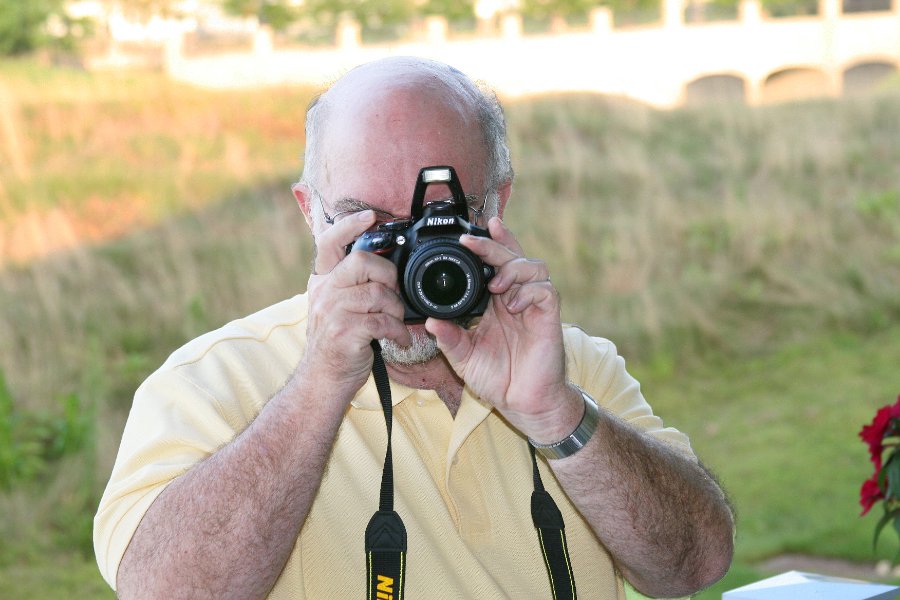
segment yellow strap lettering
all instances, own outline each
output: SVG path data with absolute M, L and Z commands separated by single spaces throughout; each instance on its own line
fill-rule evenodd
M 394 579 L 383 575 L 377 575 L 378 580 L 376 598 L 379 600 L 393 600 L 393 589 Z

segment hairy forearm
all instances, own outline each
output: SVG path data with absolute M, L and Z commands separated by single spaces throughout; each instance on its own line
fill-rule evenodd
M 286 563 L 314 497 L 346 403 L 327 406 L 301 383 L 302 378 L 297 375 L 269 402 L 249 427 L 230 443 L 168 485 L 147 511 L 120 564 L 117 579 L 118 594 L 123 598 L 263 598 L 269 592 Z
M 657 440 L 632 428 L 609 414 L 602 413 L 600 425 L 590 442 L 578 453 L 564 459 L 550 461 L 557 478 L 634 586 L 647 595 L 669 597 L 689 595 L 719 579 L 728 569 L 733 549 L 733 525 L 732 514 L 723 494 L 713 479 L 699 464 L 679 455 Z

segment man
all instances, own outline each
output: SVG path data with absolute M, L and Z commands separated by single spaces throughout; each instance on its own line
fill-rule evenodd
M 539 460 L 543 483 L 562 511 L 575 585 L 583 598 L 624 598 L 623 577 L 646 595 L 685 596 L 719 579 L 731 563 L 733 522 L 722 492 L 695 459 L 684 436 L 655 418 L 611 344 L 560 324 L 559 300 L 544 262 L 528 258 L 500 219 L 510 197 L 512 176 L 500 106 L 461 73 L 445 65 L 413 58 L 392 58 L 355 68 L 333 85 L 309 109 L 304 176 L 293 190 L 314 236 L 317 253 L 306 293 L 194 340 L 176 353 L 138 389 L 113 473 L 95 520 L 95 546 L 102 573 L 123 598 L 358 598 L 364 594 L 363 532 L 376 504 L 386 439 L 385 425 L 372 377 L 372 340 L 381 340 L 391 382 L 396 508 L 409 532 L 408 569 L 404 583 L 408 598 L 552 598 L 551 586 L 529 510 L 533 471 L 526 438 L 541 446 L 563 441 L 561 457 Z M 472 203 L 472 217 L 489 229 L 492 239 L 462 236 L 461 243 L 495 268 L 489 307 L 474 329 L 434 318 L 421 325 L 405 325 L 395 266 L 375 253 L 345 251 L 346 246 L 381 220 L 409 216 L 412 191 L 420 167 L 453 165 Z M 442 190 L 429 186 L 427 201 L 439 198 Z

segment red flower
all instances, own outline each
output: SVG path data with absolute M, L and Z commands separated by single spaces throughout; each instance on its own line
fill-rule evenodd
M 870 454 L 871 461 L 875 464 L 876 472 L 880 470 L 882 465 L 883 440 L 886 435 L 893 435 L 897 433 L 896 426 L 891 423 L 892 419 L 900 419 L 900 397 L 899 395 L 896 403 L 892 405 L 885 406 L 878 410 L 871 424 L 864 426 L 859 433 L 860 438 L 868 445 Z
M 867 514 L 874 504 L 885 497 L 878 483 L 878 474 L 876 473 L 873 477 L 867 480 L 862 484 L 860 492 L 860 503 L 863 508 L 862 512 L 860 516 Z
M 900 395 L 893 405 L 885 406 L 878 410 L 874 418 L 870 424 L 862 427 L 859 436 L 868 447 L 870 458 L 875 466 L 874 474 L 861 484 L 860 493 L 861 516 L 865 516 L 875 504 L 882 503 L 885 513 L 876 525 L 873 544 L 877 544 L 881 532 L 890 522 L 895 530 L 900 533 L 900 483 L 895 479 L 900 477 L 900 456 L 896 456 L 900 449 Z M 899 553 L 892 563 L 900 561 Z M 884 460 L 883 454 L 888 454 Z

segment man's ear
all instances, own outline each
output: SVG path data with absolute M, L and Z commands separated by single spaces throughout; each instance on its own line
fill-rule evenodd
M 310 229 L 312 229 L 313 224 L 312 215 L 312 211 L 314 203 L 314 195 L 308 185 L 298 181 L 290 187 Z
M 512 180 L 507 178 L 498 188 L 498 216 L 502 218 L 503 216 L 506 204 L 511 194 Z

